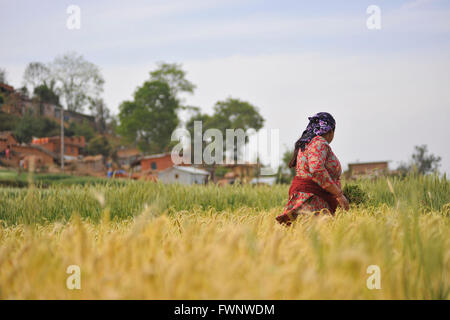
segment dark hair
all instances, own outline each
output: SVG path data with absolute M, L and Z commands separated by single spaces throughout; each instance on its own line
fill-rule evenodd
M 314 137 L 319 135 L 321 136 L 331 131 L 334 131 L 336 123 L 332 115 L 326 112 L 320 112 L 313 116 L 308 118 L 310 120 L 308 125 L 302 134 L 302 136 L 296 141 L 293 155 L 289 163 L 289 168 L 295 168 L 297 164 L 297 158 L 299 150 L 305 151 L 306 146 Z

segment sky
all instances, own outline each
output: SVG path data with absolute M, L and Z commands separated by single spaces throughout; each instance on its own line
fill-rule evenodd
M 450 115 L 450 1 L 434 0 L 280 1 L 244 0 L 84 1 L 48 1 L 0 1 L 0 68 L 6 69 L 8 82 L 16 87 L 22 86 L 22 75 L 27 64 L 34 61 L 51 62 L 59 54 L 75 51 L 99 67 L 105 79 L 104 100 L 115 115 L 121 102 L 131 99 L 136 88 L 149 78 L 149 73 L 161 61 L 182 64 L 188 79 L 197 86 L 194 95 L 184 95 L 186 104 L 200 107 L 205 112 L 211 113 L 215 102 L 231 97 L 242 99 L 255 105 L 266 120 L 264 130 L 279 129 L 281 151 L 291 149 L 307 125 L 307 117 L 322 111 L 331 112 L 337 121 L 335 139 L 330 145 L 346 169 L 348 163 L 389 160 L 390 169 L 395 169 L 401 161 L 408 161 L 416 145 L 427 144 L 430 152 L 442 157 L 441 171 L 450 173 L 449 123 Z M 80 7 L 81 29 L 69 30 L 66 25 L 69 15 L 66 11 L 71 4 Z M 373 12 L 367 13 L 369 5 L 376 5 L 380 10 L 380 29 L 368 29 L 366 22 Z

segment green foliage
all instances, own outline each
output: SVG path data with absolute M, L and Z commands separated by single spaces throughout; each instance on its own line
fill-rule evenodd
M 366 192 L 357 184 L 345 184 L 343 191 L 345 196 L 349 202 L 349 203 L 357 205 L 365 204 L 368 200 L 368 196 Z
M 224 101 L 218 101 L 215 106 L 213 115 L 203 114 L 198 111 L 187 122 L 186 127 L 191 136 L 191 141 L 193 144 L 194 130 L 194 121 L 202 121 L 202 133 L 209 129 L 216 129 L 220 130 L 224 139 L 226 138 L 226 129 L 241 129 L 245 131 L 249 129 L 254 129 L 257 131 L 262 128 L 265 120 L 259 113 L 257 108 L 248 102 L 237 99 L 229 98 Z M 234 154 L 236 159 L 240 151 L 238 148 L 238 144 L 234 143 Z M 247 143 L 249 138 L 247 134 L 245 138 L 245 143 Z M 206 146 L 206 141 L 202 143 Z
M 31 176 L 26 172 L 19 173 L 14 171 L 0 171 L 0 184 L 0 190 L 6 190 L 1 188 L 2 187 L 21 188 L 30 187 L 30 182 L 34 185 L 40 188 L 61 187 L 67 187 L 75 185 L 83 186 L 86 185 L 123 185 L 127 182 L 124 180 L 117 180 L 111 181 L 105 178 L 90 177 L 86 176 L 82 177 L 65 174 L 54 174 L 46 173 L 34 174 Z
M 224 177 L 226 173 L 230 172 L 232 170 L 229 168 L 227 168 L 223 166 L 219 166 L 215 171 L 215 176 L 219 178 L 223 178 Z
M 177 64 L 170 64 L 162 62 L 158 64 L 158 69 L 154 71 L 150 72 L 151 80 L 164 82 L 168 84 L 170 88 L 171 92 L 174 97 L 177 97 L 179 93 L 183 92 L 194 93 L 195 85 L 186 79 L 186 72 L 181 69 L 181 65 Z
M 441 161 L 441 157 L 437 156 L 428 153 L 428 149 L 427 145 L 422 145 L 418 146 L 415 146 L 415 150 L 411 157 L 410 163 L 408 164 L 402 162 L 397 169 L 401 176 L 405 176 L 410 172 L 416 172 L 419 174 L 426 174 L 430 173 L 437 172 Z
M 7 77 L 6 70 L 2 68 L 0 68 L 0 83 L 8 83 L 7 81 Z
M 282 169 L 289 171 L 290 177 L 292 178 L 294 177 L 296 173 L 296 169 L 294 168 L 289 168 L 289 164 L 293 156 L 293 150 L 286 150 L 283 155 L 282 161 L 283 165 Z
M 179 211 L 202 210 L 220 212 L 227 210 L 239 210 L 246 207 L 258 210 L 273 210 L 280 212 L 287 201 L 288 185 L 262 186 L 241 185 L 220 187 L 215 185 L 200 186 L 168 185 L 157 183 L 139 181 L 98 179 L 86 177 L 81 178 L 62 175 L 33 175 L 35 183 L 46 183 L 50 186 L 66 180 L 68 188 L 32 189 L 22 189 L 0 188 L 0 220 L 7 224 L 19 223 L 24 216 L 32 216 L 35 222 L 43 222 L 68 220 L 75 211 L 82 217 L 98 220 L 102 209 L 95 197 L 95 193 L 103 193 L 113 219 L 125 219 L 140 214 L 147 204 L 157 203 L 161 211 L 174 214 Z M 386 179 L 364 180 L 356 182 L 368 196 L 367 202 L 361 203 L 360 208 L 368 215 L 378 215 L 383 213 L 382 207 L 396 208 L 400 205 L 406 211 L 412 210 L 418 214 L 433 211 L 444 215 L 449 214 L 450 192 L 450 181 L 431 175 L 429 176 L 409 176 L 405 179 L 390 179 L 394 194 L 390 189 Z M 26 205 L 26 199 L 32 193 L 36 196 L 31 207 Z M 78 179 L 83 186 L 72 185 Z M 347 214 L 342 211 L 338 211 L 337 216 Z M 28 180 L 24 174 L 21 181 Z
M 226 129 L 241 129 L 245 130 L 253 128 L 257 131 L 263 127 L 264 119 L 259 113 L 256 107 L 249 103 L 238 99 L 229 98 L 226 100 L 217 102 L 214 108 L 214 113 L 212 119 L 211 117 L 212 127 L 220 129 L 224 134 Z
M 96 155 L 101 154 L 105 157 L 108 157 L 111 153 L 112 149 L 107 138 L 101 135 L 99 135 L 89 141 L 87 149 L 89 155 Z
M 39 99 L 40 102 L 49 103 L 60 106 L 59 105 L 59 97 L 50 87 L 45 84 L 42 84 L 34 88 L 34 96 Z
M 96 133 L 89 123 L 88 121 L 83 121 L 81 124 L 75 121 L 71 121 L 73 122 L 70 122 L 69 126 L 65 131 L 65 135 L 68 136 L 84 136 L 86 140 L 86 142 L 88 142 L 94 137 Z
M 117 131 L 129 142 L 136 142 L 140 150 L 146 152 L 160 152 L 165 151 L 170 142 L 172 133 L 176 128 L 179 122 L 177 111 L 179 107 L 178 101 L 173 95 L 167 83 L 160 81 L 146 81 L 143 86 L 138 88 L 134 96 L 134 101 L 126 101 L 121 104 L 119 108 L 119 113 L 120 125 Z
M 107 130 L 108 122 L 110 119 L 110 112 L 106 105 L 106 104 L 103 99 L 99 98 L 89 98 L 89 104 L 90 102 L 89 109 L 91 110 L 91 114 L 95 117 L 97 130 L 102 134 Z
M 29 114 L 25 114 L 20 120 L 13 130 L 14 137 L 16 138 L 18 142 L 23 142 L 28 143 L 32 141 L 32 137 L 42 137 L 55 136 L 60 134 L 60 128 L 58 123 L 50 119 L 42 117 L 35 117 Z
M 5 113 L 0 111 L 0 131 L 13 131 L 14 129 L 20 121 L 20 118 L 14 115 Z

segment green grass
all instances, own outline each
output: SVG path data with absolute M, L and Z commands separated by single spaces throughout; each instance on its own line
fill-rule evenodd
M 33 174 L 31 177 L 28 173 L 24 172 L 19 173 L 15 171 L 2 170 L 0 173 L 0 186 L 9 187 L 17 187 L 21 188 L 28 187 L 31 181 L 36 187 L 47 188 L 53 185 L 58 186 L 82 185 L 105 184 L 109 183 L 109 180 L 105 178 L 92 177 L 86 176 L 75 176 L 67 174 Z
M 166 213 L 170 214 L 194 210 L 201 210 L 206 214 L 243 208 L 249 208 L 260 210 L 282 209 L 287 200 L 289 186 L 283 185 L 254 187 L 250 185 L 218 187 L 214 185 L 200 186 L 166 185 L 160 183 L 104 179 L 100 182 L 79 177 L 81 183 L 73 184 L 78 178 L 73 176 L 63 189 L 56 181 L 47 188 L 0 188 L 0 219 L 4 225 L 43 223 L 58 221 L 68 221 L 75 213 L 94 222 L 99 222 L 103 207 L 108 208 L 111 218 L 120 220 L 138 215 L 148 206 L 157 214 Z M 357 184 L 368 194 L 368 200 L 359 206 L 371 214 L 378 214 L 383 207 L 401 207 L 421 214 L 432 211 L 436 211 L 448 216 L 450 208 L 450 184 L 448 180 L 433 176 L 411 176 L 404 179 L 381 179 L 373 181 L 358 181 Z M 45 181 L 53 180 L 60 182 L 65 180 L 47 175 Z M 394 190 L 390 190 L 389 182 Z

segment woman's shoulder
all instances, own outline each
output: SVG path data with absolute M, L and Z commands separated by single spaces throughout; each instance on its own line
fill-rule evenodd
M 323 147 L 328 148 L 329 146 L 328 142 L 324 137 L 320 136 L 315 136 L 310 142 L 308 145 L 308 148 L 315 147 Z

